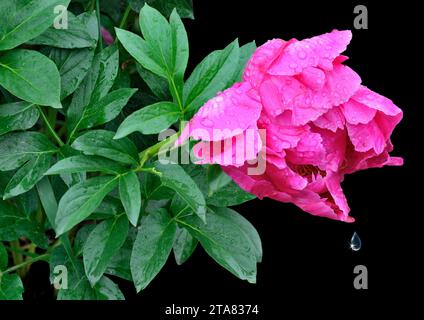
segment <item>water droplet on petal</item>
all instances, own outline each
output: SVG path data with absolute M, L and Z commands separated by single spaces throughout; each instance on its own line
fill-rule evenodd
M 356 232 L 355 231 L 351 239 L 350 243 L 350 247 L 352 251 L 358 251 L 360 250 L 362 245 L 362 241 L 361 240 Z

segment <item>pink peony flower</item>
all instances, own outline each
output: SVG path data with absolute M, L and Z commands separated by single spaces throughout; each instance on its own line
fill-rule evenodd
M 345 50 L 351 39 L 351 31 L 336 31 L 301 41 L 294 39 L 287 41 L 276 39 L 269 41 L 257 49 L 245 68 L 242 82 L 236 84 L 206 103 L 193 118 L 182 133 L 177 143 L 181 143 L 190 136 L 202 141 L 195 146 L 194 150 L 201 163 L 219 163 L 223 169 L 241 188 L 261 198 L 267 197 L 280 201 L 293 203 L 305 211 L 315 215 L 348 222 L 355 221 L 348 215 L 350 210 L 340 184 L 346 174 L 369 168 L 403 164 L 403 159 L 388 155 L 393 149 L 390 139 L 391 133 L 402 118 L 402 111 L 388 99 L 361 85 L 361 80 L 358 74 L 342 63 L 348 58 L 340 54 Z M 252 165 L 249 161 L 262 156 L 266 162 L 265 172 L 258 175 L 248 174 Z M 244 151 L 236 157 L 236 151 L 244 147 Z M 260 136 L 259 129 L 265 130 L 266 135 Z M 254 132 L 248 139 L 247 132 Z

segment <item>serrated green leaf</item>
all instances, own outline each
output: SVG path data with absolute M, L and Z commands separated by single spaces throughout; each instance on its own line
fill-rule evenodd
M 56 219 L 56 233 L 60 235 L 67 231 L 86 218 L 99 206 L 105 196 L 113 190 L 118 184 L 118 176 L 99 176 L 79 183 L 73 186 L 64 194 L 59 203 Z
M 131 270 L 134 283 L 138 292 L 144 289 L 150 283 L 163 267 L 171 251 L 176 230 L 176 224 L 165 209 L 160 209 L 155 214 L 151 214 L 143 218 L 135 242 L 131 257 Z
M 55 153 L 57 149 L 44 135 L 38 132 L 18 132 L 14 133 L 9 133 L 0 137 L 0 170 L 5 171 L 14 170 L 33 158 L 38 156 L 41 154 L 48 154 Z
M 119 180 L 119 191 L 122 203 L 125 209 L 125 211 L 129 220 L 133 226 L 136 226 L 139 218 L 141 207 L 141 196 L 140 185 L 138 177 L 136 173 L 131 171 L 126 174 L 122 175 Z
M 114 132 L 103 130 L 92 130 L 77 138 L 72 145 L 72 147 L 88 155 L 97 155 L 126 164 L 138 164 L 138 155 L 136 147 L 129 138 L 118 139 L 120 140 L 113 140 Z
M 190 207 L 204 222 L 205 220 L 205 216 L 206 206 L 204 196 L 199 188 L 193 180 L 184 170 L 181 166 L 174 164 L 162 164 L 158 163 L 155 167 L 161 174 L 161 180 L 163 185 L 175 191 Z
M 44 174 L 48 169 L 50 165 L 52 157 L 51 154 L 41 153 L 28 162 L 21 168 L 17 171 L 8 184 L 4 192 L 3 199 L 11 198 L 26 192 L 33 188 L 38 181 L 41 180 Z
M 94 230 L 90 233 L 84 246 L 83 253 L 84 265 L 87 277 L 93 287 L 98 282 L 103 275 L 109 263 L 113 257 L 121 247 L 127 237 L 129 225 L 127 217 L 124 215 L 120 215 L 113 219 L 109 219 L 102 222 L 94 228 Z
M 2 17 L 0 24 L 0 51 L 12 49 L 23 43 L 36 37 L 45 31 L 52 23 L 55 19 L 57 14 L 54 9 L 56 7 L 61 5 L 65 7 L 69 4 L 70 0 L 28 0 L 24 1 L 16 0 L 0 1 L 0 14 Z
M 38 52 L 24 49 L 18 49 L 4 53 L 0 58 L 0 84 L 13 95 L 23 100 L 40 105 L 50 106 L 54 108 L 61 108 L 60 97 L 60 75 L 54 62 L 45 56 Z
M 37 121 L 39 117 L 39 113 L 37 109 L 34 104 L 27 102 L 22 101 L 18 102 L 0 105 L 0 135 L 7 133 L 12 131 L 25 130 L 29 129 L 34 126 Z
M 151 134 L 158 133 L 168 128 L 179 119 L 181 113 L 178 106 L 170 102 L 161 102 L 145 107 L 135 112 L 126 118 L 119 127 L 114 139 L 119 139 L 128 135 L 136 131 L 138 131 L 143 134 Z
M 5 274 L 1 276 L 0 277 L 0 300 L 22 300 L 22 295 L 24 291 L 24 288 L 22 282 L 20 278 L 17 274 Z
M 82 172 L 102 172 L 112 174 L 118 174 L 124 172 L 125 168 L 119 164 L 114 161 L 100 157 L 96 156 L 78 155 L 79 156 L 74 156 L 61 160 L 52 166 L 45 174 L 48 175 Z

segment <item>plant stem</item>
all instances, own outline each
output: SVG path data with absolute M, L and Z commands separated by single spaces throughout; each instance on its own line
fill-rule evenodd
M 10 242 L 10 247 L 17 250 L 12 251 L 12 257 L 14 266 L 15 265 L 19 265 L 23 263 L 23 256 L 22 254 L 18 252 L 20 248 L 20 244 L 19 240 L 15 240 Z M 21 277 L 25 274 L 21 271 L 19 272 L 18 272 Z
M 119 25 L 120 30 L 121 29 L 125 27 L 128 17 L 131 11 L 131 7 L 129 3 L 126 8 L 121 21 Z
M 52 127 L 49 121 L 40 106 L 37 106 L 38 109 L 44 121 L 49 132 L 59 145 L 61 148 L 64 144 L 64 143 L 56 133 L 54 129 Z
M 17 264 L 10 268 L 5 270 L 5 271 L 0 272 L 0 276 L 4 274 L 16 271 L 29 265 L 33 263 L 41 260 L 45 260 L 49 258 L 50 256 L 50 254 L 45 254 L 41 255 L 31 259 L 28 259 L 27 261 Z

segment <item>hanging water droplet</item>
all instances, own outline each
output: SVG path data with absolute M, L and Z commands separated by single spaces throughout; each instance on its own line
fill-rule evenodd
M 350 243 L 350 247 L 352 251 L 359 251 L 361 248 L 362 242 L 360 238 L 356 232 L 355 231 L 351 239 Z

